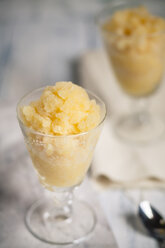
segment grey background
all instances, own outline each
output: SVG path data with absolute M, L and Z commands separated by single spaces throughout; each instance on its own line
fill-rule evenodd
M 57 81 L 73 81 L 79 84 L 80 80 L 78 76 L 78 63 L 79 59 L 83 53 L 101 46 L 98 32 L 94 18 L 108 1 L 104 0 L 57 0 L 9 0 L 1 0 L 0 3 L 0 98 L 3 99 L 15 100 L 31 89 L 48 84 L 52 84 Z

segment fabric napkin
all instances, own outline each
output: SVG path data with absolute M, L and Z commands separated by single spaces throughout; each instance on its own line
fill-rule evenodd
M 120 88 L 114 77 L 111 67 L 103 51 L 94 51 L 86 54 L 81 58 L 79 71 L 81 78 L 81 82 L 84 87 L 94 92 L 104 100 L 107 106 L 108 112 L 104 127 L 99 141 L 96 150 L 92 166 L 91 173 L 92 177 L 97 184 L 98 185 L 104 187 L 111 185 L 112 186 L 134 187 L 138 186 L 145 187 L 155 187 L 153 186 L 165 187 L 165 138 L 163 135 L 160 140 L 143 145 L 130 144 L 120 140 L 115 134 L 113 124 L 116 117 L 117 116 L 129 111 L 131 105 L 135 104 L 134 100 L 129 98 Z M 159 90 L 151 98 L 147 100 L 149 102 L 147 107 L 154 113 L 165 120 L 165 109 L 163 108 L 165 96 L 165 86 L 163 83 Z

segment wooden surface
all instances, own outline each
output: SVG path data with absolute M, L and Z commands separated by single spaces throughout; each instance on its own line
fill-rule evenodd
M 99 11 L 108 0 L 46 0 L 28 0 L 0 0 L 0 114 L 1 118 L 0 127 L 0 248 L 43 248 L 52 247 L 35 239 L 26 229 L 24 223 L 24 216 L 27 209 L 32 202 L 44 193 L 33 170 L 30 159 L 25 148 L 22 135 L 17 123 L 15 110 L 18 99 L 29 90 L 61 80 L 70 80 L 81 84 L 78 72 L 78 61 L 84 52 L 100 47 L 100 40 L 93 19 L 94 15 Z M 95 232 L 89 241 L 80 245 L 80 247 L 86 247 L 105 248 L 107 247 L 116 248 L 118 243 L 119 248 L 156 248 L 157 244 L 142 231 L 138 231 L 139 221 L 137 218 L 136 206 L 139 201 L 140 190 L 126 192 L 119 190 L 113 190 L 109 189 L 107 192 L 99 193 L 93 190 L 91 185 L 84 181 L 81 192 L 77 195 L 85 198 L 94 207 L 97 212 L 99 223 Z M 143 197 L 152 200 L 158 208 L 161 206 L 161 210 L 165 209 L 164 202 L 164 191 L 151 191 L 147 192 L 143 191 Z M 132 213 L 132 219 L 128 218 L 128 213 Z M 130 203 L 130 194 L 133 201 Z M 113 232 L 117 241 L 114 240 Z

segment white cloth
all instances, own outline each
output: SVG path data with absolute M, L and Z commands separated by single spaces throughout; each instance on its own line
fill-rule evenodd
M 81 58 L 80 69 L 81 81 L 83 86 L 99 95 L 106 103 L 108 110 L 108 115 L 99 141 L 96 150 L 92 166 L 92 177 L 103 186 L 121 186 L 130 187 L 143 186 L 141 187 L 165 186 L 165 139 L 163 136 L 160 141 L 145 145 L 133 145 L 127 144 L 118 139 L 113 131 L 112 124 L 114 118 L 118 115 L 128 110 L 130 106 L 131 102 L 127 95 L 124 94 L 116 82 L 112 71 L 108 63 L 104 52 L 100 51 L 101 52 L 89 52 Z M 150 104 L 149 106 L 152 111 L 164 118 L 165 114 L 165 109 L 163 108 L 165 96 L 165 86 L 163 83 L 162 85 L 155 95 L 150 100 Z

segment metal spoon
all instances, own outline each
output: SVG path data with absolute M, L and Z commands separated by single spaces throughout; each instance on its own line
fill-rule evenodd
M 144 225 L 149 232 L 151 236 L 155 238 L 158 241 L 161 248 L 165 248 L 165 220 L 155 208 L 147 201 L 142 201 L 139 206 L 139 215 Z

